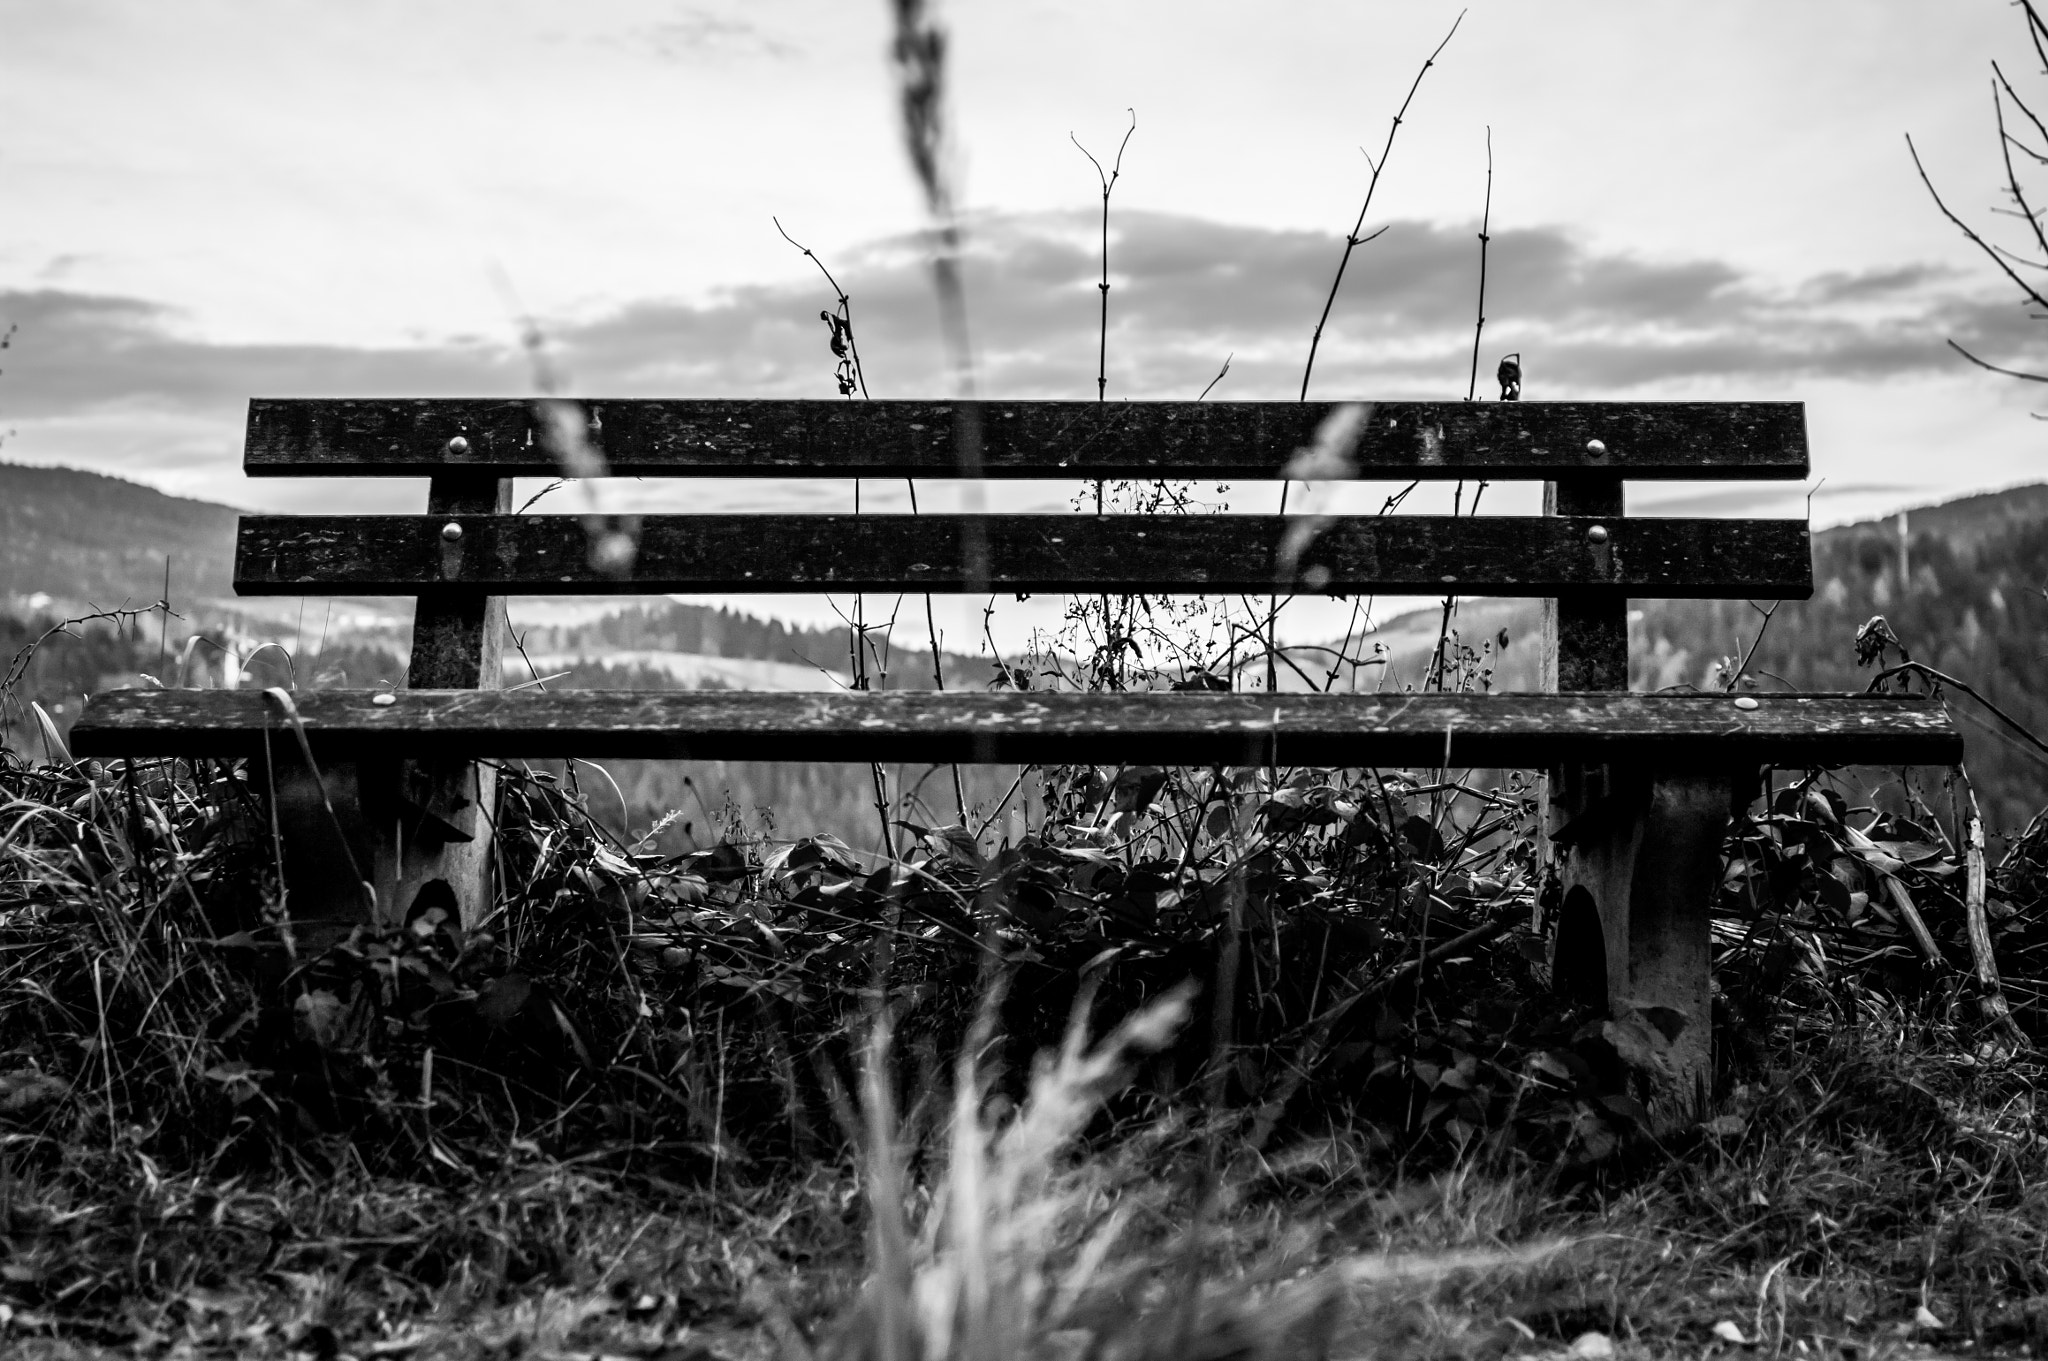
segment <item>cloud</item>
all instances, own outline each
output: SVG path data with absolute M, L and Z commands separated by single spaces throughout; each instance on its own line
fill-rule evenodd
M 17 417 L 82 417 L 122 410 L 200 412 L 246 401 L 251 395 L 427 395 L 476 389 L 509 390 L 503 351 L 472 342 L 385 348 L 264 344 L 220 344 L 182 334 L 177 313 L 146 300 L 47 289 L 0 293 L 0 324 L 19 328 L 0 395 L 0 410 Z
M 752 21 L 719 14 L 704 5 L 679 5 L 666 19 L 636 28 L 629 33 L 629 41 L 665 61 L 694 61 L 760 56 L 780 59 L 797 55 L 800 49 L 787 39 L 770 33 Z
M 1495 230 L 1489 253 L 1482 379 L 1506 351 L 1522 353 L 1531 398 L 1628 398 L 1720 387 L 1786 396 L 1811 379 L 1881 380 L 1952 372 L 1963 362 L 1943 345 L 1949 336 L 1999 363 L 2048 365 L 2043 332 L 2019 304 L 1979 291 L 1980 280 L 1918 265 L 1770 287 L 1721 260 L 1659 261 L 1603 250 L 1558 227 Z M 79 422 L 163 412 L 235 432 L 250 395 L 508 395 L 531 390 L 531 375 L 512 335 L 373 347 L 215 343 L 193 333 L 186 318 L 146 300 L 51 289 L 0 293 L 0 323 L 20 327 L 0 391 L 0 419 Z M 1111 397 L 1194 397 L 1234 353 L 1220 397 L 1291 397 L 1342 246 L 1330 234 L 1255 228 L 1165 213 L 1119 212 L 1112 223 L 1109 364 Z M 736 288 L 696 300 L 642 300 L 546 325 L 556 361 L 579 390 L 606 395 L 832 396 L 832 359 L 819 312 L 833 301 L 822 279 L 795 274 L 790 282 Z M 1461 398 L 1471 357 L 1478 249 L 1471 227 L 1402 221 L 1354 253 L 1316 365 L 1316 394 Z M 1089 398 L 1095 392 L 1098 242 L 1088 215 L 990 215 L 971 224 L 967 279 L 981 391 L 1000 396 Z M 931 396 L 948 390 L 922 238 L 910 235 L 830 249 L 803 230 L 851 294 L 858 345 L 875 396 Z

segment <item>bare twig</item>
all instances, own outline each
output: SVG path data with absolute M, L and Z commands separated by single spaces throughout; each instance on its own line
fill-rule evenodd
M 1476 377 L 1485 320 L 1485 297 L 1487 273 L 1487 249 L 1490 239 L 1490 203 L 1493 169 L 1489 126 L 1487 130 L 1487 172 L 1481 228 L 1478 238 L 1480 245 L 1476 320 L 1466 401 L 1476 400 Z M 1445 690 L 1450 629 L 1457 605 L 1456 595 L 1447 595 L 1443 600 L 1438 634 L 1429 671 L 1425 675 L 1423 689 L 1428 690 L 1432 674 L 1437 691 Z M 1461 508 L 1464 483 L 1461 478 L 1454 494 L 1454 518 Z M 1476 516 L 1485 483 L 1475 495 L 1472 513 Z
M 1756 605 L 1755 601 L 1749 601 L 1750 607 L 1762 615 L 1762 620 L 1746 651 L 1742 649 L 1739 635 L 1737 641 L 1736 664 L 1725 677 L 1721 688 L 1725 691 L 1733 691 L 1741 678 L 1749 669 L 1769 627 L 1783 601 L 1773 601 L 1768 609 Z
M 1486 135 L 1487 157 L 1487 178 L 1481 229 L 1478 238 L 1480 243 L 1477 315 L 1468 387 L 1467 402 L 1476 398 L 1476 380 L 1482 335 L 1485 322 L 1485 295 L 1487 272 L 1487 247 L 1490 240 L 1490 201 L 1493 170 L 1490 128 L 1489 124 Z
M 160 678 L 163 673 L 167 644 L 168 624 L 172 613 L 170 605 L 171 583 L 171 557 L 167 554 L 165 560 L 165 567 L 163 591 L 160 600 L 163 612 L 161 621 L 159 645 L 159 653 L 155 675 Z M 324 649 L 324 627 L 322 645 Z
M 1901 674 L 1917 674 L 1930 681 L 1956 688 L 1976 700 L 2039 752 L 2048 755 L 2048 743 L 2019 721 L 1967 683 L 1922 663 L 1907 661 L 1885 669 L 1874 675 L 1868 687 L 1868 691 L 1875 692 L 1884 681 Z
M 2033 305 L 2048 308 L 2048 298 L 2019 275 L 2001 253 L 1950 208 L 1934 186 L 1919 157 L 1911 136 L 1907 133 L 1906 142 L 1917 173 L 1942 215 L 2005 274 Z
M 1306 400 L 1314 362 L 1322 334 L 1335 301 L 1351 254 L 1358 245 L 1372 238 L 1361 236 L 1367 214 L 1396 135 L 1422 79 L 1454 35 L 1466 12 L 1461 11 L 1450 30 L 1422 66 L 1392 123 L 1380 158 L 1376 162 L 1368 155 L 1371 174 L 1366 194 L 1355 224 L 1345 239 L 1345 246 L 1323 309 L 1313 333 L 1301 387 L 1300 400 Z
M 2048 383 L 2048 376 L 2004 367 L 1985 360 L 1974 354 L 1951 338 L 1945 342 L 1959 354 L 1973 364 L 1995 373 L 2032 382 Z
M 819 314 L 831 329 L 830 345 L 836 359 L 835 380 L 841 395 L 850 399 L 856 389 L 864 401 L 870 399 L 851 315 L 850 297 L 819 256 L 810 248 L 796 241 L 781 225 L 778 217 L 770 216 L 779 234 L 817 267 L 835 295 L 835 311 Z M 864 596 L 857 594 L 848 637 L 852 688 L 863 691 L 870 688 L 867 670 L 870 626 L 865 621 Z M 891 848 L 886 792 L 886 775 L 880 763 L 871 763 L 870 772 L 885 853 Z M 854 479 L 855 515 L 860 513 L 861 479 Z M 916 490 L 914 480 L 908 480 L 912 509 L 916 513 Z
M 4 716 L 8 709 L 20 712 L 20 701 L 17 691 L 40 647 L 55 636 L 77 637 L 73 630 L 82 625 L 98 621 L 110 621 L 119 629 L 151 613 L 162 612 L 167 623 L 172 614 L 165 599 L 152 605 L 101 610 L 66 619 L 46 629 L 17 651 L 0 681 L 0 715 Z
M 836 313 L 820 313 L 832 328 L 831 346 L 838 361 L 836 379 L 841 395 L 850 397 L 857 388 L 864 400 L 868 398 L 850 311 L 850 298 L 814 251 L 793 239 L 781 225 L 778 218 L 771 216 L 771 221 L 785 240 L 813 262 L 824 277 L 836 297 Z
M 1230 352 L 1218 372 L 1202 390 L 1196 400 L 1199 401 L 1205 399 L 1211 390 L 1228 374 L 1231 362 L 1234 357 L 1234 352 Z
M 1135 109 L 1130 109 L 1131 124 L 1119 146 L 1112 168 L 1105 174 L 1099 160 L 1078 142 L 1078 138 L 1070 130 L 1070 139 L 1095 168 L 1100 182 L 1102 203 L 1101 226 L 1101 278 L 1098 285 L 1101 301 L 1098 360 L 1098 401 L 1106 400 L 1106 344 L 1108 296 L 1111 288 L 1108 269 L 1108 248 L 1109 202 L 1114 186 L 1120 175 L 1121 157 L 1136 126 Z

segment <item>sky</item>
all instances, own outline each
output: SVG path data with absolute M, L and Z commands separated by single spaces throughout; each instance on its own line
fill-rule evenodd
M 2000 364 L 2048 366 L 2042 326 L 1933 206 L 1906 153 L 1909 132 L 1950 204 L 2005 239 L 1990 60 L 2048 111 L 2048 83 L 2007 0 L 1543 0 L 1289 0 L 959 0 L 938 9 L 950 36 L 952 159 L 969 242 L 968 301 L 981 391 L 1014 398 L 1094 396 L 1100 187 L 1070 135 L 1106 159 L 1136 117 L 1111 205 L 1109 398 L 1193 398 L 1231 357 L 1215 399 L 1288 397 L 1388 126 L 1422 61 L 1464 13 L 1395 140 L 1350 267 L 1316 365 L 1316 397 L 1460 398 L 1470 365 L 1489 132 L 1493 169 L 1482 381 L 1502 353 L 1522 354 L 1529 399 L 1795 399 L 1808 403 L 1815 485 L 1632 486 L 1631 507 L 1661 513 L 1803 514 L 1828 524 L 2042 477 L 2036 388 L 1973 369 L 1944 343 L 1952 337 Z M 833 396 L 823 281 L 772 222 L 817 251 L 851 294 L 870 388 L 879 397 L 949 393 L 925 255 L 926 210 L 901 148 L 885 0 L 354 1 L 0 0 L 0 328 L 17 328 L 0 362 L 0 458 L 87 467 L 250 509 L 416 510 L 419 483 L 244 480 L 238 468 L 244 402 L 255 395 L 517 395 L 534 389 L 516 317 L 536 318 L 569 388 L 598 396 Z M 612 509 L 765 507 L 762 484 L 608 485 Z M 786 504 L 850 506 L 851 486 L 821 482 Z M 1072 489 L 1032 485 L 1005 504 L 1058 509 Z M 1530 509 L 1528 488 L 1502 491 L 1494 510 Z

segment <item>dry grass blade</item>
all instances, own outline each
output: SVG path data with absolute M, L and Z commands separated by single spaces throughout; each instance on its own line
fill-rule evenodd
M 1438 1282 L 1458 1273 L 1521 1271 L 1548 1261 L 1571 1244 L 1559 1239 L 1511 1249 L 1345 1256 L 1304 1273 L 1298 1251 L 1285 1247 L 1193 1290 L 1164 1288 L 1202 1248 L 1202 1226 L 1185 1215 L 1141 1161 L 1083 1154 L 1076 1143 L 1139 1057 L 1165 1049 L 1186 1022 L 1193 991 L 1184 985 L 1134 1013 L 1091 1047 L 1084 1028 L 1090 994 L 1084 992 L 1062 1043 L 1036 1060 L 1025 1102 L 1007 1122 L 994 1114 L 975 1039 L 960 1058 L 944 1167 L 925 1195 L 915 1192 L 902 1177 L 912 1155 L 893 1126 L 890 1084 L 877 1076 L 886 1062 L 886 1031 L 878 1028 L 868 1050 L 868 1185 L 871 1217 L 869 1278 L 857 1306 L 828 1332 L 823 1356 L 979 1361 L 1083 1355 L 1111 1358 L 1290 1357 L 1326 1349 L 1358 1292 Z M 913 1233 L 905 1207 L 923 1204 L 923 1225 Z

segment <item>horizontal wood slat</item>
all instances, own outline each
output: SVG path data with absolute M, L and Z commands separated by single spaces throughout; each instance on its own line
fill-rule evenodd
M 237 543 L 236 590 L 245 595 L 412 594 L 451 586 L 484 587 L 494 594 L 631 594 L 657 592 L 915 591 L 1232 593 L 1272 590 L 1282 535 L 1301 520 L 1272 516 L 936 516 L 691 515 L 646 517 L 630 576 L 612 576 L 593 568 L 585 528 L 571 516 L 464 516 L 457 539 L 444 538 L 449 521 L 427 516 L 246 516 Z M 1456 593 L 1543 597 L 1597 587 L 1640 597 L 1806 597 L 1812 592 L 1809 535 L 1804 521 L 1554 517 L 1333 517 L 1300 555 L 1291 587 L 1337 593 Z M 990 566 L 970 579 L 970 554 Z
M 1626 760 L 1655 765 L 1949 764 L 1961 758 L 1962 741 L 1943 705 L 1897 696 L 1764 694 L 1747 710 L 1731 695 L 1624 694 L 1367 695 L 1112 693 L 835 693 L 398 691 L 380 705 L 372 691 L 314 692 L 296 696 L 296 710 L 316 751 L 347 759 L 381 748 L 416 757 L 562 757 L 842 761 L 1243 763 L 1540 768 L 1566 761 Z M 125 690 L 95 695 L 70 733 L 80 756 L 254 755 L 294 743 L 276 702 L 255 691 Z
M 1338 404 L 1323 402 L 1004 402 L 593 399 L 585 402 L 593 440 L 621 476 L 740 476 L 949 477 L 961 475 L 956 438 L 962 404 L 978 417 L 981 475 L 989 477 L 1275 479 Z M 1360 478 L 1546 478 L 1593 470 L 1638 479 L 1805 478 L 1809 465 L 1802 403 L 1608 402 L 1381 402 L 1374 405 L 1356 457 Z M 423 476 L 452 464 L 514 477 L 558 474 L 529 401 L 258 399 L 250 403 L 244 470 L 252 476 Z

